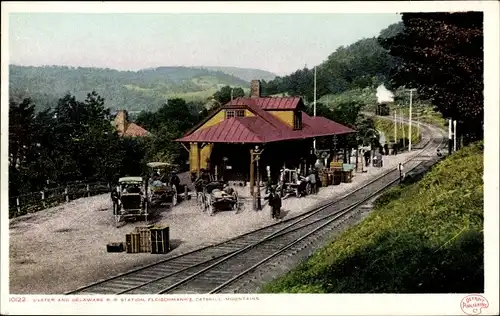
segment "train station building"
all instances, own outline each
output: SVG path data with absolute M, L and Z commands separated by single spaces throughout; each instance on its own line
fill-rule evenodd
M 259 80 L 253 80 L 251 84 L 251 96 L 237 98 L 215 109 L 202 121 L 195 126 L 177 141 L 188 144 L 190 171 L 197 174 L 200 169 L 208 169 L 213 174 L 224 175 L 225 180 L 232 181 L 249 181 L 253 172 L 252 161 L 251 157 L 257 145 L 262 151 L 260 157 L 259 172 L 264 175 L 269 165 L 273 179 L 283 166 L 295 168 L 304 163 L 304 159 L 313 151 L 313 139 L 326 139 L 328 144 L 332 143 L 333 136 L 344 136 L 355 132 L 353 129 L 323 117 L 312 117 L 306 114 L 303 100 L 299 97 L 261 97 Z

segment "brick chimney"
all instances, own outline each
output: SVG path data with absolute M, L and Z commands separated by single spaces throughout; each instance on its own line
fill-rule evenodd
M 251 83 L 251 88 L 250 95 L 252 98 L 255 97 L 261 97 L 260 80 L 252 80 Z
M 121 135 L 125 132 L 128 125 L 128 112 L 125 110 L 122 110 L 118 111 L 114 121 L 115 127 L 119 135 Z

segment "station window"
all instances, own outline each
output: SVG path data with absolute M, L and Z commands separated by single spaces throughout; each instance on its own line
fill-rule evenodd
M 226 116 L 226 120 L 227 119 L 231 118 L 235 116 L 235 111 L 231 110 L 226 110 L 225 112 Z
M 298 111 L 294 112 L 294 128 L 295 130 L 299 130 L 302 129 L 302 113 L 301 111 Z
M 228 119 L 234 117 L 244 117 L 245 115 L 245 110 L 226 110 L 226 119 Z

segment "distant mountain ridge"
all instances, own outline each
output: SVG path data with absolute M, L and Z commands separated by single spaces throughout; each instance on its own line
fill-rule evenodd
M 167 99 L 178 97 L 183 98 L 187 101 L 199 101 L 204 102 L 223 86 L 227 85 L 236 87 L 249 88 L 249 80 L 254 79 L 261 79 L 270 78 L 273 74 L 262 70 L 231 67 L 186 67 L 180 66 L 148 68 L 136 71 L 122 71 L 106 68 L 54 66 L 27 66 L 9 65 L 9 91 L 11 96 L 18 98 L 31 97 L 37 105 L 38 110 L 56 105 L 58 99 L 68 92 L 83 100 L 88 92 L 94 90 L 105 98 L 106 106 L 112 109 L 126 109 L 132 111 L 148 110 L 153 111 L 160 107 Z
M 224 67 L 208 66 L 203 68 L 211 70 L 220 71 L 234 76 L 250 82 L 251 80 L 258 79 L 268 81 L 275 79 L 277 75 L 271 72 L 258 69 L 249 68 L 229 67 Z

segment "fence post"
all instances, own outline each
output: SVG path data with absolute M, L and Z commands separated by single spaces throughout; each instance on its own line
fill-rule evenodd
M 87 192 L 87 196 L 90 197 L 90 193 L 89 184 L 87 184 L 86 187 Z
M 65 196 L 66 202 L 69 202 L 68 188 L 66 185 L 65 192 Z
M 39 192 L 41 193 L 41 196 L 43 208 L 46 208 L 45 196 L 45 192 L 43 191 Z
M 17 197 L 16 200 L 17 211 L 19 215 L 21 213 L 20 208 L 20 204 L 19 197 Z

